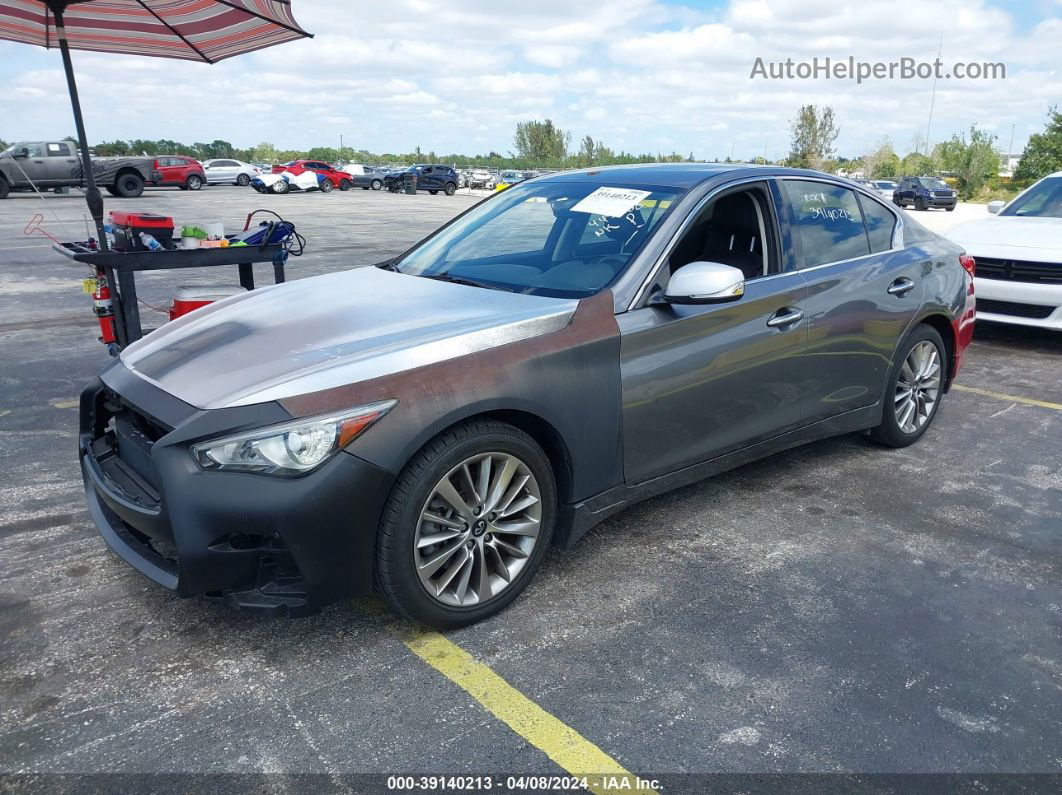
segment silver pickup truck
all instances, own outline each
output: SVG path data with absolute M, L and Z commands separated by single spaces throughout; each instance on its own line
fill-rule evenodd
M 0 199 L 6 198 L 10 191 L 32 190 L 34 185 L 41 189 L 83 186 L 83 170 L 76 144 L 70 141 L 37 141 L 14 143 L 0 153 Z M 156 170 L 154 159 L 146 157 L 92 157 L 92 165 L 96 184 L 115 196 L 134 198 L 140 196 L 147 181 L 158 182 L 161 177 Z

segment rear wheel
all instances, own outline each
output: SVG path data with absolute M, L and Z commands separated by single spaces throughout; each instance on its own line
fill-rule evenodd
M 134 198 L 138 197 L 143 193 L 144 185 L 144 181 L 138 174 L 130 173 L 118 174 L 114 187 L 117 195 L 124 198 Z
M 339 188 L 343 191 L 351 190 L 352 183 L 349 179 L 345 179 L 345 178 L 340 180 Z
M 186 188 L 193 191 L 197 191 L 201 189 L 203 185 L 203 179 L 199 176 L 194 174 L 187 177 L 185 184 Z
M 552 533 L 556 510 L 556 485 L 547 457 L 534 440 L 513 426 L 490 420 L 473 420 L 445 432 L 424 447 L 401 472 L 385 507 L 378 536 L 376 564 L 377 585 L 396 611 L 416 621 L 442 629 L 460 627 L 493 615 L 513 601 L 530 581 L 541 562 Z
M 871 431 L 872 438 L 883 445 L 891 447 L 905 447 L 917 441 L 928 429 L 936 414 L 942 394 L 946 371 L 945 347 L 939 332 L 927 325 L 919 325 L 905 340 L 898 351 L 898 357 L 891 370 L 884 400 L 882 423 Z
M 319 188 L 322 192 L 326 193 L 330 193 L 333 189 L 333 183 L 329 179 L 325 179 L 320 183 Z
M 250 176 L 242 173 L 237 176 L 236 181 L 236 185 L 243 187 L 247 186 L 250 182 Z
M 447 196 L 453 196 L 456 191 L 456 184 L 452 182 L 447 182 L 445 186 L 444 191 Z

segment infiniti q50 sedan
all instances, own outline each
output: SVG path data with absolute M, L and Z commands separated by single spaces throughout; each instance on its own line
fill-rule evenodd
M 925 435 L 959 369 L 974 326 L 973 262 L 961 249 L 900 214 L 875 193 L 820 173 L 793 169 L 670 163 L 597 169 L 541 176 L 492 195 L 390 262 L 256 290 L 187 314 L 125 349 L 81 395 L 80 453 L 89 509 L 105 541 L 125 561 L 165 588 L 243 608 L 295 615 L 342 597 L 378 591 L 403 615 L 440 628 L 463 626 L 502 610 L 528 585 L 550 543 L 565 549 L 595 524 L 640 500 L 810 440 L 863 430 L 884 446 L 903 447 Z

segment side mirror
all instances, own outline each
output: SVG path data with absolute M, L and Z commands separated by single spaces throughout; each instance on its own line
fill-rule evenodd
M 737 300 L 744 294 L 745 278 L 741 269 L 719 263 L 703 261 L 695 261 L 680 267 L 670 279 L 664 294 L 664 299 L 667 303 L 680 304 L 700 304 L 723 303 Z
M 992 214 L 998 214 L 1002 210 L 1006 203 L 1002 200 L 992 200 L 987 205 L 987 211 Z
M 15 158 L 29 158 L 30 154 L 28 147 L 21 147 L 15 154 Z

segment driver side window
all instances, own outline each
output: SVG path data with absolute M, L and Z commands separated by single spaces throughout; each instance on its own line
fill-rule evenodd
M 741 269 L 747 281 L 781 272 L 770 196 L 765 185 L 757 184 L 724 193 L 714 198 L 699 211 L 668 257 L 669 274 L 694 261 L 715 262 Z

